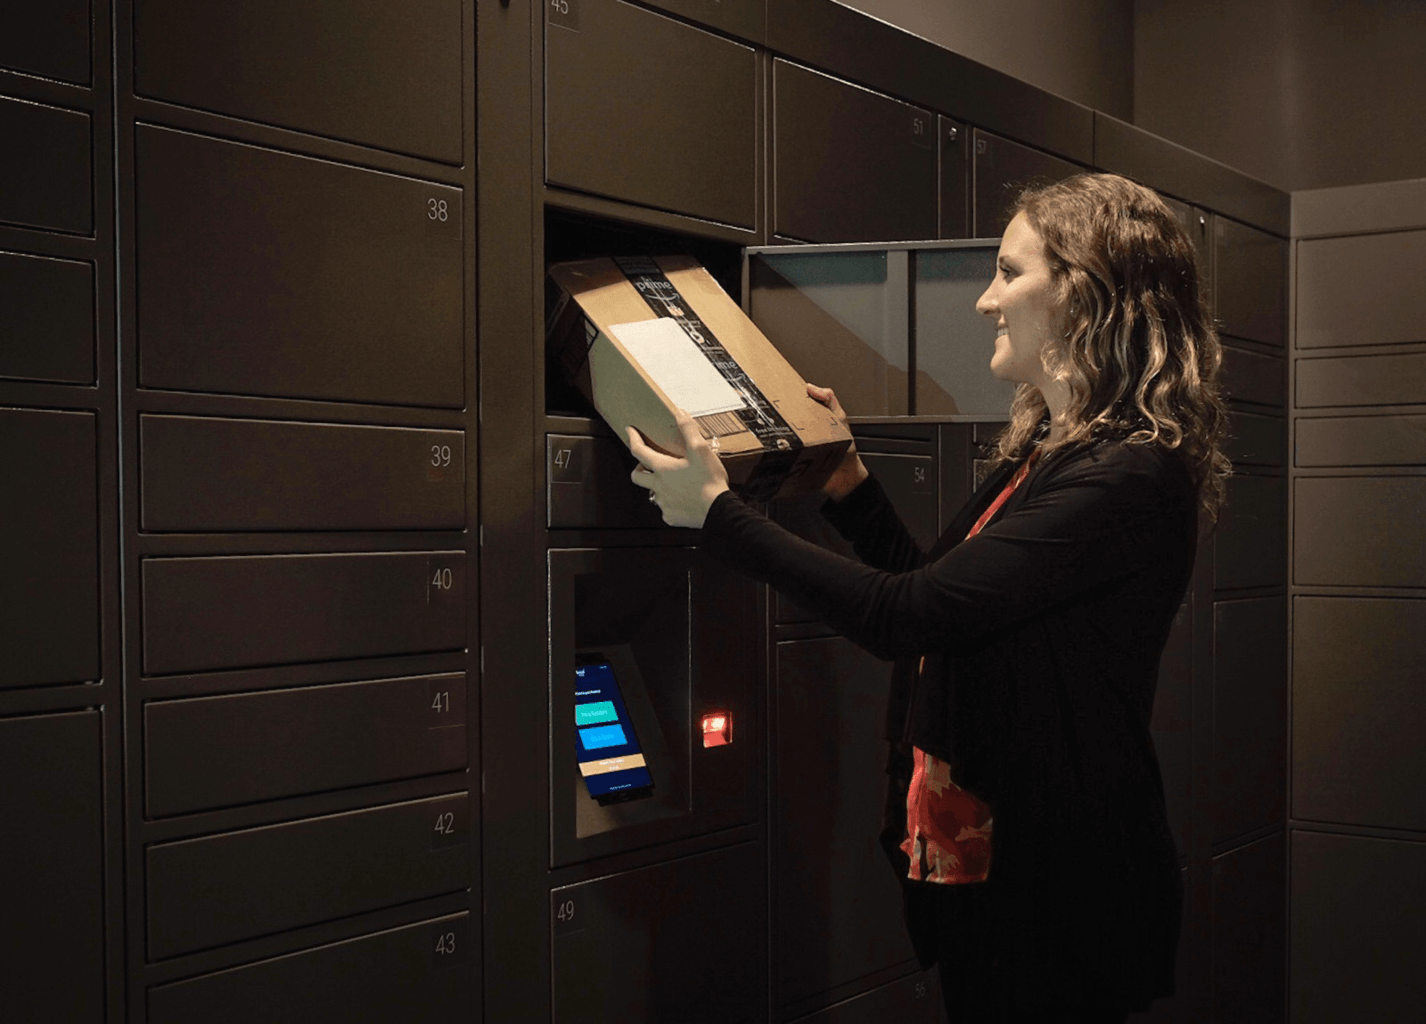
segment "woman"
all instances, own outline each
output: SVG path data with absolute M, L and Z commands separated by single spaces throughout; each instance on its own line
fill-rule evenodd
M 892 785 L 883 841 L 903 882 L 908 925 L 922 964 L 938 963 L 950 1021 L 1116 1022 L 1171 991 L 1183 891 L 1149 727 L 1159 658 L 1191 574 L 1200 519 L 1211 521 L 1222 499 L 1227 463 L 1218 448 L 1224 413 L 1213 388 L 1221 350 L 1202 305 L 1192 245 L 1157 195 L 1116 175 L 1082 175 L 1023 195 L 999 247 L 996 276 L 976 305 L 997 327 L 991 371 L 1018 384 L 995 470 L 929 554 L 919 550 L 853 451 L 827 484 L 824 514 L 852 542 L 861 561 L 840 557 L 788 534 L 730 493 L 720 464 L 689 420 L 679 418 L 689 455 L 682 460 L 654 452 L 631 430 L 630 444 L 641 464 L 633 474 L 673 525 L 700 527 L 706 553 L 784 591 L 853 641 L 895 662 L 888 709 Z M 809 393 L 843 415 L 832 392 L 809 386 Z

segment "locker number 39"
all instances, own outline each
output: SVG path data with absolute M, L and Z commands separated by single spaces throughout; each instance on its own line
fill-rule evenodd
M 428 201 L 428 218 L 434 221 L 444 222 L 448 220 L 449 215 L 447 199 L 430 198 Z
M 449 467 L 452 456 L 452 448 L 448 445 L 434 444 L 430 446 L 430 465 L 434 467 Z

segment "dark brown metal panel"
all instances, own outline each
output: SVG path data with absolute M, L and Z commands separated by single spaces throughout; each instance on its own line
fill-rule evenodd
M 87 85 L 90 81 L 90 34 L 91 0 L 20 0 L 4 4 L 3 13 L 4 32 L 0 34 L 0 66 L 66 82 Z
M 387 1024 L 397 1020 L 465 1022 L 474 1018 L 476 1000 L 469 972 L 471 921 L 467 913 L 409 925 L 153 988 L 148 992 L 148 1024 L 247 1024 L 258 1020 L 273 1024 Z
M 1315 418 L 1299 417 L 1296 422 L 1296 443 L 1295 464 L 1300 467 L 1416 465 L 1426 464 L 1426 415 L 1376 416 Z
M 969 126 L 940 115 L 937 119 L 938 133 L 940 196 L 939 209 L 939 239 L 956 239 L 969 237 L 972 225 L 970 213 L 971 139 Z
M 1214 608 L 1213 743 L 1214 786 L 1212 798 L 1211 841 L 1216 844 L 1283 821 L 1285 806 L 1286 720 L 1286 600 L 1283 596 L 1236 601 L 1218 601 Z
M 876 839 L 885 793 L 884 691 L 891 668 L 841 637 L 778 644 L 776 654 L 776 781 L 775 836 L 777 999 L 780 1005 L 795 1003 L 881 970 L 914 960 L 902 917 L 899 886 Z
M 1426 320 L 1426 294 L 1420 286 L 1420 268 L 1426 264 L 1426 231 L 1411 231 L 1353 237 L 1303 240 L 1296 245 L 1296 343 L 1299 348 L 1311 348 L 1385 344 L 1426 340 L 1422 325 Z
M 766 878 L 762 846 L 747 844 L 551 890 L 549 908 L 553 948 L 553 1020 L 558 1024 L 601 1024 L 612 1021 L 677 1021 L 683 1024 L 707 1024 L 758 1019 L 764 1007 Z
M 151 702 L 144 704 L 144 747 L 147 813 L 158 817 L 457 770 L 467 765 L 466 682 L 464 674 L 446 674 Z
M 1426 704 L 1421 699 L 1422 666 L 1426 664 L 1426 600 L 1306 597 L 1294 599 L 1292 817 L 1305 820 L 1426 830 L 1426 743 Z
M 884 1024 L 890 1020 L 907 1024 L 934 1024 L 941 1019 L 942 1010 L 937 974 L 918 972 L 838 1003 L 814 1014 L 798 1019 L 798 1024 Z
M 458 407 L 463 401 L 462 193 L 460 189 L 140 124 L 136 133 L 138 360 L 141 385 L 174 389 Z
M 1223 360 L 1220 381 L 1226 396 L 1235 401 L 1282 408 L 1286 400 L 1286 364 L 1284 358 L 1264 354 L 1228 344 L 1223 345 Z
M 1151 731 L 1162 777 L 1169 818 L 1180 855 L 1187 855 L 1191 838 L 1192 804 L 1192 708 L 1193 686 L 1192 644 L 1194 623 L 1191 604 L 1185 603 L 1178 611 L 1160 662 L 1158 683 L 1154 702 Z
M 148 957 L 156 960 L 460 890 L 469 885 L 469 800 L 465 792 L 149 846 L 146 853 Z
M 767 0 L 648 0 L 649 6 L 661 8 L 681 17 L 704 24 L 725 33 L 757 43 L 762 43 L 766 35 L 766 14 Z
M 832 242 L 928 239 L 938 236 L 937 120 L 929 111 L 778 59 L 773 64 L 773 232 L 810 241 Z
M 636 462 L 622 442 L 610 437 L 549 434 L 547 438 L 547 463 L 546 467 L 548 526 L 553 529 L 579 527 L 657 529 L 663 526 L 661 513 L 645 498 L 646 492 L 632 485 L 629 478 Z
M 461 0 L 407 0 L 397 6 L 380 0 L 252 0 L 239 4 L 195 4 L 179 0 L 134 0 L 135 90 L 141 95 L 459 165 L 462 152 L 461 70 L 462 54 Z
M 459 529 L 465 526 L 464 433 L 460 431 L 154 415 L 140 416 L 141 502 L 143 529 L 154 531 L 349 530 L 364 529 Z
M 90 114 L 0 96 L 0 136 L 6 144 L 0 148 L 0 180 L 6 184 L 0 192 L 0 222 L 82 235 L 92 234 L 94 226 L 92 187 L 91 122 Z
M 978 237 L 999 237 L 1011 219 L 1010 212 L 1020 192 L 1028 186 L 1048 184 L 1081 172 L 1083 168 L 1053 155 L 992 134 L 977 128 L 974 133 L 973 184 L 974 233 Z
M 1282 1024 L 1286 1007 L 1285 951 L 1287 903 L 1287 845 L 1282 832 L 1212 859 L 1212 894 L 1213 1024 Z
M 6 340 L 0 352 L 0 377 L 90 385 L 95 380 L 95 271 L 93 263 L 0 252 L 0 336 Z
M 1294 558 L 1294 583 L 1301 585 L 1385 586 L 1420 587 L 1426 584 L 1426 523 L 1418 513 L 1426 507 L 1426 477 L 1346 478 L 1298 478 L 1295 483 Z
M 768 48 L 777 53 L 804 64 L 827 69 L 852 80 L 1016 138 L 1032 140 L 1050 151 L 1089 165 L 1093 158 L 1093 111 L 975 62 L 840 3 L 816 0 L 802 3 L 770 3 L 768 13 Z
M 1426 843 L 1297 831 L 1292 832 L 1290 1012 L 1293 1024 L 1338 1024 L 1345 1021 L 1405 1021 L 1417 1018 L 1426 1002 L 1426 973 L 1419 968 L 1426 960 L 1426 929 L 1421 929 L 1421 908 L 1426 905 Z
M 149 673 L 168 673 L 462 649 L 465 644 L 465 557 L 463 552 L 402 552 L 388 553 L 253 556 L 146 559 L 142 565 L 144 670 Z
M 4 964 L 4 1014 L 13 1021 L 100 1021 L 105 1019 L 105 936 L 101 712 L 90 710 L 0 719 L 0 821 L 4 821 L 4 840 L 0 844 L 0 878 L 5 879 L 5 921 L 0 930 L 0 959 Z
M 1276 346 L 1283 346 L 1286 335 L 1287 270 L 1288 250 L 1285 240 L 1220 216 L 1215 219 L 1214 274 L 1215 314 L 1223 334 Z
M 543 5 L 546 21 L 545 44 L 546 180 L 550 183 L 746 228 L 757 227 L 757 182 L 758 68 L 754 49 L 618 0 L 575 0 L 564 7 Z
M 16 687 L 97 680 L 100 650 L 96 415 L 90 412 L 0 409 L 0 524 L 0 566 L 0 649 L 5 652 L 0 674 L 0 690 Z
M 1296 373 L 1295 399 L 1297 407 L 1350 406 L 1417 404 L 1426 400 L 1426 352 L 1417 353 L 1325 358 L 1302 358 L 1295 361 Z
M 1288 236 L 1291 225 L 1291 203 L 1289 194 L 1249 177 L 1218 162 L 1096 110 L 1094 114 L 1094 165 L 1106 171 L 1127 176 L 1148 186 L 1188 200 L 1280 236 Z
M 862 453 L 863 462 L 877 477 L 907 528 L 923 549 L 929 550 L 938 537 L 938 467 L 933 445 L 926 454 L 886 454 L 867 451 Z
M 1252 414 L 1235 409 L 1230 411 L 1228 435 L 1225 446 L 1225 451 L 1235 464 L 1247 466 L 1283 466 L 1286 461 L 1287 433 L 1287 420 L 1281 417 Z
M 1229 478 L 1227 504 L 1221 512 L 1214 547 L 1214 586 L 1220 589 L 1283 585 L 1287 582 L 1287 552 L 1286 547 L 1287 487 L 1284 478 L 1237 475 Z

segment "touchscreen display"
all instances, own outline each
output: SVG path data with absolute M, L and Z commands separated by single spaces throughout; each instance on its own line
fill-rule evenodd
M 611 664 L 596 656 L 576 667 L 575 705 L 576 749 L 578 764 L 590 794 L 601 802 L 630 799 L 648 795 L 652 789 L 653 783 Z

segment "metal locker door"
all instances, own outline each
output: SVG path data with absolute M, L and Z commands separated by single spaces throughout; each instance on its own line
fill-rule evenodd
M 757 224 L 758 78 L 756 50 L 618 0 L 570 0 L 569 4 L 545 5 L 545 177 L 553 184 L 752 230 Z
M 99 614 L 98 507 L 96 415 L 88 412 L 0 408 L 0 523 L 0 566 L 0 649 L 6 653 L 0 671 L 0 688 L 94 681 L 99 676 Z
M 90 62 L 90 42 L 91 0 L 22 0 L 7 4 L 5 11 L 4 33 L 0 35 L 0 66 L 80 85 L 88 85 L 91 79 Z
M 1284 240 L 1220 216 L 1215 217 L 1214 254 L 1214 279 L 1215 313 L 1222 334 L 1278 347 L 1283 346 L 1285 340 L 1287 288 L 1287 244 Z
M 144 96 L 454 164 L 462 162 L 462 0 L 301 0 L 247 0 L 243 3 L 202 4 L 178 0 L 136 0 L 134 7 L 135 90 Z
M 0 136 L 6 143 L 0 150 L 0 180 L 6 184 L 0 192 L 0 223 L 88 236 L 93 232 L 91 118 L 89 114 L 0 96 Z
M 0 337 L 6 340 L 0 352 L 0 377 L 89 385 L 95 380 L 95 272 L 93 263 L 0 252 Z
M 142 387 L 459 408 L 464 402 L 464 297 L 461 189 L 148 125 L 138 125 L 136 135 L 138 367 Z
M 932 239 L 938 236 L 937 119 L 930 112 L 850 83 L 776 59 L 773 64 L 773 234 L 804 241 L 835 242 Z
M 1080 172 L 1084 168 L 1063 159 L 979 129 L 974 130 L 973 185 L 974 228 L 976 237 L 987 238 L 1001 236 L 1010 219 L 1008 212 L 1021 190 L 1027 186 L 1051 183 Z
M 1218 526 L 1213 551 L 1215 588 L 1232 589 L 1259 586 L 1279 586 L 1287 583 L 1287 483 L 1283 477 L 1236 475 L 1228 479 L 1228 500 Z

